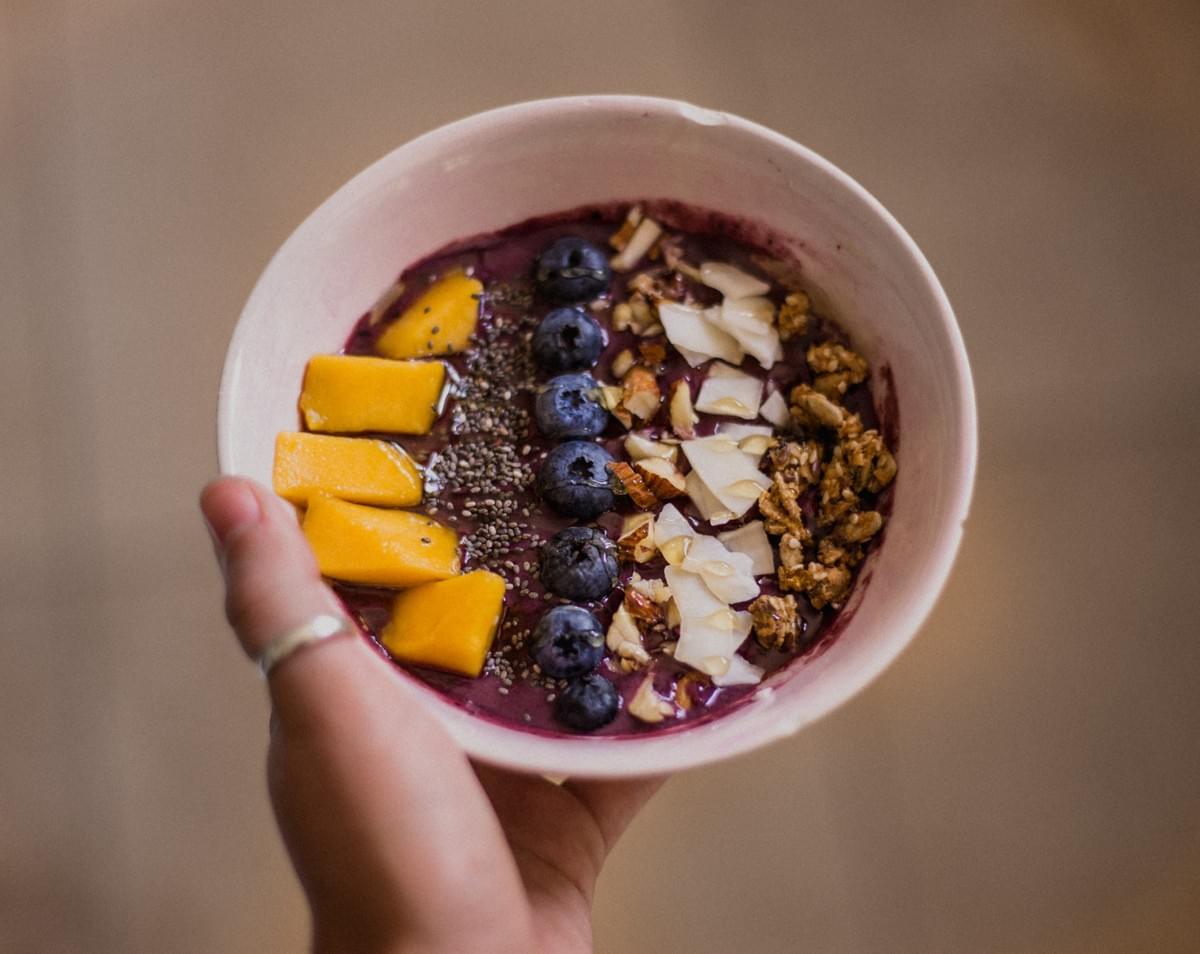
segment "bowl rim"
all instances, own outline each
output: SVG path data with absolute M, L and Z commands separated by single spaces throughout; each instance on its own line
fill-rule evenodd
M 751 723 L 754 731 L 721 731 L 727 719 L 719 718 L 691 729 L 639 738 L 544 736 L 470 714 L 415 678 L 404 675 L 406 682 L 419 688 L 454 739 L 475 759 L 509 769 L 562 776 L 608 778 L 660 775 L 731 758 L 768 745 L 826 716 L 870 685 L 910 644 L 944 590 L 960 544 L 973 493 L 978 454 L 977 413 L 971 369 L 960 329 L 946 294 L 924 254 L 896 218 L 861 184 L 824 157 L 777 131 L 737 115 L 670 98 L 617 94 L 595 94 L 530 100 L 486 110 L 442 125 L 396 147 L 345 182 L 298 225 L 269 260 L 242 310 L 227 349 L 218 393 L 217 442 L 220 473 L 237 474 L 233 398 L 253 315 L 261 309 L 277 272 L 284 270 L 289 256 L 354 197 L 392 179 L 407 157 L 448 146 L 462 135 L 521 122 L 552 119 L 583 110 L 680 118 L 703 126 L 729 126 L 809 165 L 858 202 L 910 262 L 936 306 L 936 317 L 954 358 L 952 384 L 959 405 L 955 431 L 961 442 L 953 471 L 955 477 L 923 585 L 892 622 L 860 666 L 839 679 L 836 692 L 815 682 L 804 714 L 773 713 L 771 718 L 733 720 L 738 728 Z

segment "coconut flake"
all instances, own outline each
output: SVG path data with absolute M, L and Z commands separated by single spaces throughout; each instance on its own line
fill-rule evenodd
M 732 512 L 735 518 L 744 515 L 756 501 L 758 495 L 752 494 L 752 486 L 757 486 L 761 491 L 770 486 L 770 480 L 757 467 L 751 456 L 739 450 L 737 444 L 724 437 L 718 436 L 684 442 L 680 445 L 693 470 L 698 472 L 699 478 L 725 509 Z
M 774 391 L 765 399 L 760 408 L 760 415 L 777 427 L 786 427 L 790 422 L 790 415 L 786 401 L 780 391 Z
M 741 527 L 719 534 L 717 539 L 732 552 L 748 556 L 751 562 L 751 571 L 754 576 L 758 576 L 775 573 L 774 552 L 761 520 L 748 522 Z
M 688 572 L 677 566 L 667 566 L 663 573 L 672 596 L 672 601 L 681 619 L 708 617 L 720 610 L 727 609 L 726 604 L 714 595 L 698 574 Z
M 727 263 L 715 262 L 705 262 L 700 265 L 700 279 L 702 283 L 717 290 L 724 296 L 731 298 L 738 298 L 750 296 L 761 296 L 768 293 L 770 286 L 761 280 Z
M 700 389 L 695 406 L 698 411 L 738 417 L 748 420 L 755 420 L 758 416 L 763 386 L 761 380 L 723 363 L 716 363 L 711 368 Z
M 735 338 L 712 322 L 706 319 L 704 311 L 696 307 L 661 301 L 658 305 L 658 315 L 668 339 L 693 367 L 711 358 L 719 358 L 734 364 L 740 363 L 744 355 Z
M 693 540 L 681 568 L 699 575 L 713 595 L 727 604 L 743 603 L 759 596 L 760 590 L 752 571 L 752 558 L 746 554 L 733 552 L 714 536 L 697 535 Z
M 763 668 L 752 664 L 739 655 L 735 654 L 729 658 L 729 666 L 724 673 L 715 674 L 711 677 L 714 684 L 720 687 L 743 685 L 754 685 L 761 681 L 765 672 Z
M 729 522 L 737 516 L 725 507 L 712 493 L 700 478 L 696 470 L 691 470 L 687 475 L 685 481 L 685 489 L 703 519 L 713 526 L 718 526 Z
M 782 359 L 783 354 L 778 332 L 773 323 L 774 306 L 767 298 L 752 296 L 740 298 L 727 298 L 720 307 L 719 315 L 709 316 L 721 329 L 735 338 L 740 348 L 754 357 L 765 368 L 769 368 Z
M 683 617 L 680 627 L 680 637 L 675 648 L 674 659 L 714 676 L 722 677 L 728 675 L 734 665 L 733 660 L 740 645 L 744 642 L 752 627 L 752 618 L 748 612 L 736 612 L 723 607 L 720 611 L 701 617 Z

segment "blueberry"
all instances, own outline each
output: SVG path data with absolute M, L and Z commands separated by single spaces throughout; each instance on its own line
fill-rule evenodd
M 551 609 L 542 617 L 534 628 L 531 655 L 544 674 L 553 679 L 570 679 L 593 671 L 603 658 L 605 646 L 605 633 L 595 615 L 580 607 L 571 605 L 561 605 Z
M 536 479 L 536 487 L 540 498 L 563 515 L 580 519 L 590 519 L 615 507 L 615 498 L 607 466 L 614 461 L 612 456 L 597 444 L 577 440 L 563 443 L 553 449 L 542 463 Z
M 571 371 L 594 367 L 605 345 L 604 334 L 598 323 L 579 308 L 563 307 L 549 312 L 537 327 L 532 340 L 532 350 L 537 363 L 544 369 L 551 372 Z
M 555 715 L 562 723 L 578 731 L 589 732 L 608 724 L 615 718 L 620 705 L 620 697 L 613 683 L 597 674 L 592 673 L 575 680 L 559 692 L 556 702 Z
M 542 584 L 553 593 L 571 600 L 589 601 L 603 598 L 612 590 L 618 579 L 617 547 L 605 533 L 592 527 L 569 527 L 558 532 L 542 549 L 540 559 L 540 576 Z
M 552 379 L 538 395 L 535 404 L 535 415 L 539 430 L 547 437 L 553 439 L 591 437 L 599 435 L 607 425 L 609 414 L 596 398 L 599 386 L 591 374 L 577 373 L 561 375 Z
M 543 293 L 552 300 L 568 304 L 591 300 L 607 290 L 611 277 L 611 269 L 606 255 L 594 245 L 576 236 L 565 236 L 553 242 L 539 257 L 535 273 L 535 278 Z

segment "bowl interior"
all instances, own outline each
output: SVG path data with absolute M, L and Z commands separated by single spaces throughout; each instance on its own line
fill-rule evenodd
M 633 97 L 577 97 L 508 107 L 445 126 L 392 152 L 348 183 L 307 219 L 276 254 L 250 297 L 231 343 L 221 389 L 218 434 L 221 470 L 269 482 L 275 433 L 298 426 L 296 403 L 306 362 L 312 354 L 339 350 L 354 323 L 405 266 L 456 239 L 587 203 L 664 197 L 744 217 L 783 235 L 820 296 L 875 369 L 890 367 L 899 422 L 898 476 L 885 538 L 862 572 L 870 584 L 857 586 L 839 636 L 824 652 L 779 674 L 755 700 L 719 719 L 679 733 L 629 740 L 543 737 L 472 717 L 427 690 L 425 695 L 463 746 L 475 757 L 514 768 L 567 775 L 614 776 L 675 770 L 737 754 L 794 731 L 850 697 L 887 666 L 911 639 L 943 585 L 958 544 L 969 501 L 975 458 L 975 417 L 969 369 L 953 314 L 932 271 L 910 239 L 878 203 L 840 171 L 791 140 L 744 120 L 673 101 Z

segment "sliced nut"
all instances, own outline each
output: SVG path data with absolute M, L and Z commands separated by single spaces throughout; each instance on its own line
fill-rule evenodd
M 659 605 L 666 605 L 671 598 L 671 592 L 669 587 L 663 580 L 657 579 L 650 580 L 644 579 L 638 574 L 634 573 L 627 584 L 627 588 L 635 590 Z
M 673 704 L 656 693 L 653 686 L 653 677 L 649 673 L 642 682 L 627 706 L 628 712 L 636 718 L 647 723 L 655 724 L 675 715 L 675 708 Z
M 635 356 L 631 350 L 627 348 L 624 349 L 613 358 L 611 365 L 611 370 L 613 375 L 618 378 L 622 377 L 633 367 L 636 362 Z
M 647 487 L 642 477 L 636 472 L 630 464 L 623 462 L 608 463 L 608 469 L 620 483 L 624 491 L 636 506 L 645 511 L 658 506 L 658 499 Z
M 686 494 L 686 479 L 670 460 L 659 457 L 649 457 L 634 463 L 633 468 L 643 479 L 648 489 L 662 502 Z
M 642 637 L 636 621 L 623 603 L 615 612 L 606 637 L 606 646 L 623 661 L 627 661 L 635 667 L 647 664 L 650 660 L 649 655 L 642 643 Z
M 609 237 L 609 244 L 615 251 L 620 252 L 626 248 L 637 227 L 643 218 L 643 213 L 640 207 L 635 205 L 628 210 L 626 217 L 619 229 Z
M 661 400 L 661 393 L 654 373 L 648 368 L 642 365 L 633 365 L 622 377 L 622 405 L 631 415 L 644 422 L 656 416 Z
M 626 588 L 624 596 L 624 606 L 634 620 L 640 624 L 649 625 L 663 621 L 664 613 L 662 606 L 637 590 L 632 588 Z
M 612 320 L 614 329 L 618 331 L 626 330 L 632 327 L 634 319 L 633 312 L 631 305 L 625 302 L 617 304 L 613 309 L 612 314 Z
M 622 403 L 624 394 L 623 388 L 619 386 L 606 385 L 599 388 L 597 396 L 600 403 L 625 427 L 631 427 L 633 422 L 632 416 Z
M 609 261 L 613 271 L 622 272 L 632 269 L 650 249 L 662 233 L 662 228 L 657 222 L 648 217 L 643 217 L 627 240 L 627 244 Z
M 646 513 L 638 513 L 625 518 L 621 534 L 617 542 L 619 558 L 625 562 L 645 563 L 652 559 L 656 552 L 653 536 L 654 515 Z
M 652 368 L 660 367 L 666 359 L 667 351 L 664 342 L 660 340 L 648 340 L 639 343 L 638 350 L 643 363 Z
M 681 379 L 674 382 L 671 389 L 669 404 L 669 414 L 672 431 L 681 439 L 691 439 L 695 437 L 695 425 L 700 421 L 694 410 L 689 383 L 685 380 Z
M 679 447 L 645 437 L 644 433 L 630 433 L 624 441 L 624 449 L 633 462 L 648 458 L 662 458 L 672 462 L 677 460 L 679 452 Z
M 701 685 L 706 681 L 706 677 L 697 672 L 692 671 L 686 673 L 678 679 L 675 685 L 674 695 L 675 703 L 678 707 L 686 711 L 692 708 L 695 703 L 690 691 L 691 687 Z

